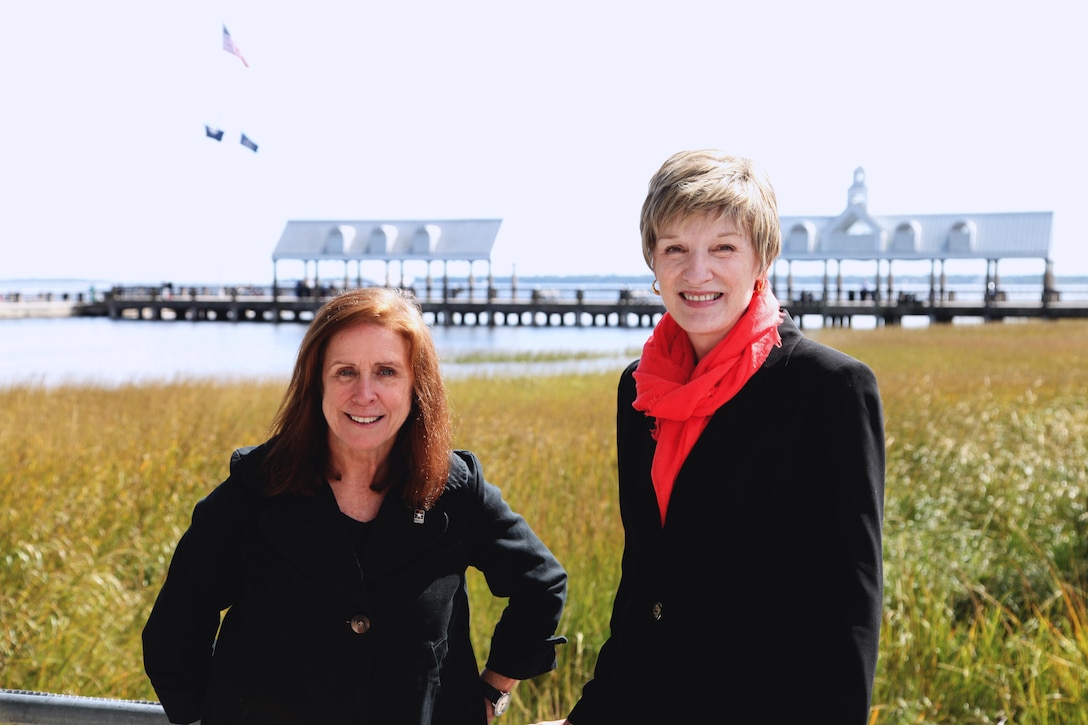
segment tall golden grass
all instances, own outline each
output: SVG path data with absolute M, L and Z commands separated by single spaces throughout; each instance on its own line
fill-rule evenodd
M 1085 577 L 1088 535 L 1088 322 L 1064 321 L 863 330 L 815 329 L 807 334 L 870 363 L 879 378 L 885 407 L 888 456 L 885 528 L 885 604 L 880 656 L 871 717 L 872 724 L 947 723 L 1088 724 L 1088 602 Z M 179 380 L 167 383 L 111 388 L 25 385 L 0 389 L 0 687 L 127 699 L 155 699 L 141 666 L 140 631 L 194 503 L 224 477 L 231 449 L 261 441 L 284 386 L 277 382 Z M 521 685 L 509 721 L 523 722 L 562 717 L 576 699 L 605 637 L 623 542 L 615 495 L 614 415 L 616 372 L 549 377 L 450 380 L 449 387 L 457 424 L 457 445 L 478 452 L 487 475 L 555 551 L 570 573 L 569 601 L 560 629 L 572 642 L 559 650 L 559 670 Z M 502 603 L 491 598 L 481 576 L 470 571 L 476 645 L 481 656 Z M 786 720 L 819 722 L 819 702 Z M 802 600 L 806 592 L 782 592 Z

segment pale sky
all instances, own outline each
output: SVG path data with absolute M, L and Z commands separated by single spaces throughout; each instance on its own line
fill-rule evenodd
M 1052 257 L 1057 275 L 1088 275 L 1084 217 L 1088 147 L 1084 88 L 1088 66 L 1087 5 L 1065 1 L 914 0 L 910 2 L 662 0 L 525 2 L 204 0 L 164 3 L 141 0 L 0 0 L 0 234 L 0 278 L 91 278 L 127 283 L 269 283 L 272 251 L 288 219 L 502 218 L 492 257 L 493 275 L 648 274 L 639 252 L 638 215 L 648 179 L 666 157 L 680 149 L 712 147 L 757 159 L 772 175 L 782 215 L 835 215 L 844 209 L 855 167 L 865 168 L 872 214 L 1053 211 Z M 221 49 L 224 23 L 249 65 Z M 204 136 L 206 122 L 225 129 L 220 144 Z M 260 146 L 255 154 L 238 143 L 243 131 Z M 1016 263 L 1002 262 L 1002 274 L 1017 273 Z

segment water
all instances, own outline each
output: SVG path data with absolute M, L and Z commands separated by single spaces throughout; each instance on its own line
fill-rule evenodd
M 67 383 L 90 383 L 114 386 L 128 383 L 161 382 L 191 378 L 286 380 L 292 370 L 297 350 L 306 329 L 304 323 L 244 323 L 113 320 L 106 318 L 43 318 L 39 319 L 0 319 L 0 385 L 28 383 L 52 386 Z M 598 371 L 620 371 L 635 356 L 651 332 L 649 328 L 436 327 L 431 329 L 448 377 L 468 375 L 543 374 Z M 593 352 L 592 359 L 531 363 L 457 363 L 454 358 L 474 353 L 514 355 L 527 352 Z
M 102 318 L 50 318 L 46 319 L 0 319 L 0 386 L 26 382 L 50 385 L 65 383 L 94 383 L 112 385 L 194 378 L 237 379 L 287 379 L 306 326 L 301 323 L 244 323 L 113 320 Z M 570 372 L 619 371 L 636 355 L 651 332 L 649 328 L 585 327 L 437 327 L 432 329 L 447 376 L 476 375 L 544 375 Z M 470 353 L 511 354 L 540 352 L 587 352 L 596 355 L 592 359 L 534 363 L 457 363 L 453 359 Z M 41 292 L 78 294 L 109 286 L 85 280 L 60 281 L 56 280 L 0 282 L 0 294 L 20 290 L 25 297 Z M 1088 285 L 1081 279 L 1072 284 L 1059 284 L 1064 300 L 1088 300 Z M 1008 285 L 1009 299 L 1038 298 L 1038 285 Z M 877 325 L 874 317 L 856 316 L 852 326 L 863 330 Z M 980 296 L 980 286 L 973 284 L 955 288 L 958 294 Z M 820 316 L 805 316 L 801 326 L 812 330 L 822 325 Z M 926 326 L 929 318 L 904 318 L 903 326 Z M 811 284 L 798 286 L 797 290 L 821 291 Z

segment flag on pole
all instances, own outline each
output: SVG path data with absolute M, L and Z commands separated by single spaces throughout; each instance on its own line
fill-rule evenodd
M 246 68 L 248 68 L 248 64 L 238 48 L 233 41 L 225 25 L 223 27 L 223 49 L 228 52 L 238 57 Z
M 242 132 L 240 143 L 251 150 L 256 153 L 258 149 L 258 145 L 243 133 Z

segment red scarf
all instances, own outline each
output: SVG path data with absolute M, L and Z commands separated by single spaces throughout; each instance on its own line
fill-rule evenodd
M 632 407 L 655 419 L 653 436 L 657 443 L 651 473 L 663 526 L 671 492 L 680 467 L 714 412 L 734 396 L 762 365 L 773 347 L 782 345 L 778 327 L 785 315 L 768 285 L 761 293 L 755 293 L 748 308 L 727 335 L 696 365 L 694 350 L 687 334 L 666 311 L 645 345 L 635 374 L 636 396 Z

